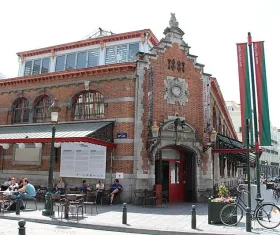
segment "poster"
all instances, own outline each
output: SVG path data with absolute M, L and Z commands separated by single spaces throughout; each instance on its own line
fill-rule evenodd
M 106 147 L 87 143 L 63 143 L 61 146 L 61 156 L 60 177 L 67 177 L 86 178 L 105 179 L 106 169 Z

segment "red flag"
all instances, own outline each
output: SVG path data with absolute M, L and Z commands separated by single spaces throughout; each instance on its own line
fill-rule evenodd
M 239 76 L 240 98 L 241 115 L 242 131 L 242 137 L 243 145 L 246 145 L 246 131 L 245 124 L 246 126 L 245 120 L 247 119 L 252 120 L 251 98 L 250 83 L 248 58 L 247 47 L 247 43 L 239 43 L 238 42 L 237 47 L 238 66 Z

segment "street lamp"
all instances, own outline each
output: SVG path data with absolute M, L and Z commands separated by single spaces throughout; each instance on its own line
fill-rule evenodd
M 267 183 L 268 171 L 268 163 L 267 159 L 264 163 L 266 166 L 266 173 L 265 178 Z
M 209 135 L 209 141 L 206 145 L 206 146 L 203 147 L 203 152 L 206 152 L 207 150 L 215 145 L 217 136 L 217 131 L 213 128 L 210 134 Z
M 53 124 L 52 131 L 51 154 L 50 152 L 49 174 L 48 177 L 48 191 L 45 196 L 45 206 L 43 212 L 42 210 L 42 215 L 47 216 L 53 215 L 54 213 L 52 206 L 52 199 L 51 199 L 53 184 L 53 179 L 54 159 L 54 151 L 55 133 L 56 129 L 55 127 L 58 122 L 59 114 L 61 112 L 61 108 L 57 99 L 55 99 L 53 103 L 50 107 L 49 110 L 51 117 L 51 123 Z

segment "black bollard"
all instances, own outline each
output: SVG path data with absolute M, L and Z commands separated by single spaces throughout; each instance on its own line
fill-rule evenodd
M 191 223 L 191 227 L 192 229 L 196 229 L 196 206 L 194 205 L 192 205 L 191 214 L 192 214 Z
M 25 235 L 26 234 L 25 231 L 25 226 L 26 222 L 24 220 L 20 220 L 18 223 L 19 227 L 19 229 L 18 227 L 19 233 L 17 234 L 21 235 Z
M 20 215 L 20 201 L 18 198 L 16 201 L 16 215 Z
M 126 203 L 123 203 L 123 211 L 122 220 L 122 224 L 127 224 L 127 208 Z
M 246 210 L 246 230 L 247 232 L 251 232 L 251 211 L 249 207 L 247 207 Z

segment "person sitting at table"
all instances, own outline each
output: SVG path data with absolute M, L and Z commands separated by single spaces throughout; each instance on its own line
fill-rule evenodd
M 91 189 L 87 181 L 88 180 L 83 180 L 82 183 L 81 191 L 86 194 L 87 192 L 91 190 Z
M 98 184 L 96 184 L 97 198 L 97 204 L 100 204 L 101 199 L 103 195 L 103 191 L 105 188 L 104 184 L 102 180 L 99 180 Z
M 8 189 L 8 188 L 11 184 L 11 179 L 9 176 L 6 181 L 1 185 L 1 190 L 4 191 L 7 189 Z
M 16 178 L 12 177 L 11 181 L 11 185 L 5 190 L 5 194 L 7 195 L 11 195 L 10 191 L 11 192 L 13 192 L 17 191 L 19 186 L 18 185 L 16 182 Z
M 116 195 L 122 190 L 122 186 L 123 185 L 119 184 L 119 180 L 117 179 L 115 179 L 114 183 L 111 187 L 112 193 L 111 191 L 110 197 L 111 195 L 110 199 L 111 199 L 110 205 L 112 205 L 115 194 Z
M 18 185 L 19 185 L 19 189 L 23 187 L 23 183 L 24 177 L 22 177 L 19 182 Z
M 30 199 L 35 197 L 36 195 L 36 191 L 33 185 L 28 182 L 27 178 L 24 178 L 22 182 L 23 183 L 23 187 L 18 190 L 18 194 L 14 194 L 10 197 L 13 199 L 21 200 L 20 201 L 20 209 L 24 209 L 23 203 L 23 199 Z
M 55 194 L 61 194 L 61 195 L 65 193 L 65 183 L 63 181 L 62 177 L 59 177 L 58 180 L 58 182 L 55 187 Z

